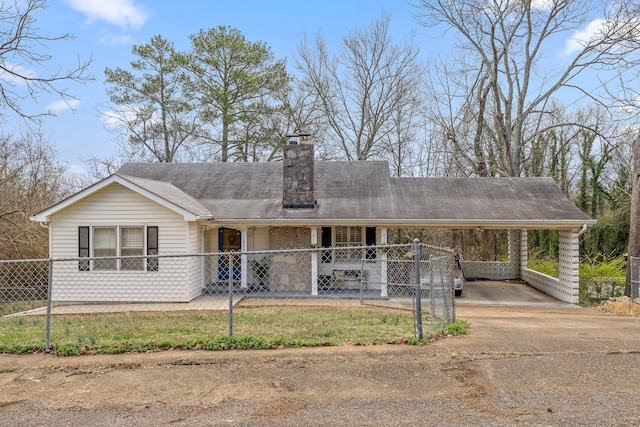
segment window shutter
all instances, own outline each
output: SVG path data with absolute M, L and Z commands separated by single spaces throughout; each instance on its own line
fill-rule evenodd
M 78 227 L 78 245 L 79 251 L 78 256 L 81 258 L 88 258 L 90 255 L 90 228 L 87 226 Z M 90 271 L 90 264 L 89 260 L 79 260 L 79 271 Z
M 147 226 L 147 255 L 158 255 L 158 226 Z M 147 258 L 147 271 L 158 271 L 159 267 L 159 261 L 157 257 L 153 258 Z
M 366 245 L 369 246 L 376 246 L 376 227 L 366 227 L 365 235 Z M 366 249 L 366 259 L 376 259 L 376 249 Z
M 321 232 L 321 244 L 323 248 L 328 248 L 332 246 L 332 231 L 331 227 L 322 227 Z M 332 260 L 332 254 L 330 250 L 321 252 L 321 263 L 330 263 Z

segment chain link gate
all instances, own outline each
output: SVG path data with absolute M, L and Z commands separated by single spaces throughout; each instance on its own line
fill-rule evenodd
M 361 298 L 361 304 L 390 306 L 397 309 L 413 311 L 415 320 L 414 325 L 416 338 L 422 338 L 424 326 L 428 327 L 430 333 L 436 333 L 450 322 L 455 322 L 455 307 L 454 284 L 455 258 L 452 250 L 425 244 L 415 241 L 413 245 L 398 245 L 378 246 L 377 250 L 383 255 L 382 272 L 379 278 L 387 278 L 382 282 L 369 284 L 373 289 L 380 288 L 383 296 L 382 300 Z

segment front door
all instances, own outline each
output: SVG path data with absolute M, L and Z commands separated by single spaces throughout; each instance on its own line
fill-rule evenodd
M 227 228 L 219 228 L 218 243 L 219 243 L 218 252 L 240 252 L 241 246 L 240 232 L 238 230 Z M 230 261 L 228 256 L 222 255 L 218 264 L 218 281 L 229 281 L 230 268 L 229 263 Z M 231 266 L 233 273 L 233 281 L 240 281 L 241 277 L 241 262 L 240 255 L 231 255 Z

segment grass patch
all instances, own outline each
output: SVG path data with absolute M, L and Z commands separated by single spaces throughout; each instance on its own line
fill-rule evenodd
M 229 336 L 228 312 L 121 313 L 115 314 L 63 315 L 53 316 L 51 326 L 51 346 L 55 353 L 66 356 L 85 354 L 114 354 L 128 352 L 145 352 L 172 349 L 204 349 L 208 350 L 293 348 L 310 346 L 359 345 L 370 345 L 384 343 L 414 343 L 412 313 L 378 307 L 237 307 L 234 311 L 233 336 Z M 25 316 L 0 319 L 0 352 L 23 353 L 45 350 L 45 316 Z M 458 321 L 446 329 L 457 328 Z
M 8 368 L 0 368 L 0 374 L 5 373 L 9 373 L 14 372 L 18 369 L 14 367 L 10 367 Z
M 453 323 L 447 325 L 446 332 L 450 335 L 456 336 L 463 335 L 467 334 L 469 329 L 471 325 L 467 320 L 458 319 Z

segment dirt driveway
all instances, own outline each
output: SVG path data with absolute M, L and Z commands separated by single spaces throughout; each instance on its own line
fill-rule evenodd
M 617 316 L 588 309 L 549 307 L 495 307 L 460 305 L 457 316 L 473 323 L 469 336 L 450 337 L 422 347 L 394 345 L 235 352 L 171 351 L 161 353 L 59 358 L 51 355 L 0 355 L 0 426 L 42 425 L 155 426 L 246 425 L 420 425 L 432 426 L 633 425 L 640 424 L 640 318 Z

